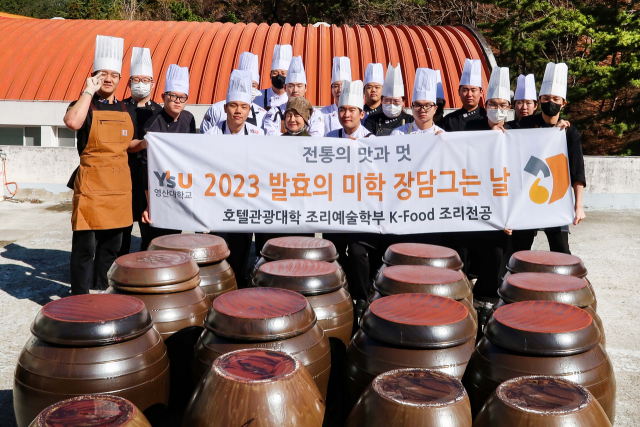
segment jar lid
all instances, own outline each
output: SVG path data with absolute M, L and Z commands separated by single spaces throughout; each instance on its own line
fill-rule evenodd
M 170 285 L 187 281 L 198 275 L 199 269 L 197 264 L 189 254 L 180 252 L 160 250 L 156 251 L 146 251 L 128 254 L 117 258 L 109 270 L 108 277 L 111 281 L 126 286 L 152 286 Z
M 383 262 L 387 265 L 425 265 L 456 270 L 460 270 L 463 266 L 462 261 L 456 251 L 446 247 L 428 244 L 412 243 L 399 243 L 389 246 L 384 255 Z
M 210 234 L 174 234 L 158 237 L 152 240 L 148 250 L 163 250 L 183 252 L 188 254 L 194 259 L 197 264 L 207 264 L 221 261 L 229 257 L 230 251 L 225 240 L 218 236 Z
M 259 349 L 242 349 L 225 354 L 214 361 L 213 366 L 214 371 L 219 375 L 231 380 L 243 383 L 268 383 L 286 379 L 293 376 L 300 368 L 300 362 L 294 357 L 284 352 L 271 350 Z
M 471 317 L 467 308 L 462 304 L 452 299 L 428 294 L 409 293 L 383 297 L 372 302 L 365 312 L 361 322 L 361 328 L 367 336 L 396 346 L 433 349 L 447 348 L 463 344 L 476 337 L 476 325 Z
M 143 334 L 149 330 L 153 324 L 151 317 L 143 302 L 133 296 L 109 294 L 87 294 L 68 297 L 53 301 L 45 305 L 37 315 L 31 327 L 32 334 L 43 341 L 54 344 L 74 346 L 78 347 L 110 344 L 134 338 Z
M 597 346 L 600 342 L 600 333 L 590 314 L 583 309 L 566 304 L 550 301 L 524 301 L 505 305 L 497 309 L 485 328 L 485 337 L 493 344 L 499 347 L 526 354 L 553 356 L 571 355 L 585 352 Z
M 467 397 L 467 393 L 460 380 L 452 376 L 439 371 L 420 368 L 410 368 L 390 371 L 377 376 L 372 383 L 373 390 L 382 397 L 395 403 L 402 405 L 423 408 L 428 408 L 448 406 L 458 403 Z
M 335 247 L 331 241 L 324 239 L 311 237 L 297 236 L 286 236 L 277 238 L 269 239 L 262 248 L 261 255 L 269 260 L 298 259 L 305 259 L 323 261 L 333 261 L 337 260 L 339 256 Z
M 503 300 L 508 303 L 523 301 L 543 300 L 552 301 L 569 304 L 579 307 L 585 307 L 590 305 L 595 302 L 595 296 L 592 290 L 583 279 L 575 277 L 550 273 L 517 273 L 507 275 L 499 289 L 498 293 Z
M 110 287 L 119 291 L 137 294 L 167 294 L 183 292 L 189 290 L 191 290 L 199 286 L 201 282 L 201 278 L 198 275 L 187 281 L 169 285 L 151 286 L 128 286 L 109 280 Z
M 336 291 L 342 288 L 344 283 L 343 275 L 336 264 L 323 261 L 318 261 L 302 259 L 289 259 L 285 260 L 273 261 L 261 265 L 256 272 L 253 281 L 253 286 L 260 287 L 281 288 L 291 290 L 307 296 L 324 294 Z
M 573 255 L 555 252 L 530 250 L 528 251 L 520 251 L 513 254 L 510 259 L 507 267 L 510 272 L 517 273 L 529 272 L 552 273 L 573 276 L 582 278 L 587 275 L 587 270 L 581 259 Z
M 518 410 L 545 415 L 562 415 L 579 411 L 590 405 L 593 398 L 587 389 L 571 381 L 552 376 L 526 376 L 512 379 L 502 383 L 496 390 L 497 397 L 507 405 Z
M 269 341 L 285 339 L 299 335 L 312 328 L 316 322 L 315 313 L 304 296 L 296 292 L 277 288 L 249 288 L 228 292 L 215 299 L 205 321 L 205 327 L 216 335 L 227 338 L 249 341 Z
M 114 427 L 127 426 L 137 416 L 142 416 L 138 409 L 129 401 L 121 397 L 110 395 L 101 395 L 97 394 L 80 396 L 58 402 L 48 407 L 41 412 L 30 426 L 37 427 L 61 427 L 72 426 L 95 427 Z M 136 425 L 141 427 L 150 426 L 144 417 Z
M 471 293 L 471 289 L 464 275 L 460 271 L 422 265 L 394 265 L 382 269 L 376 280 L 374 285 L 376 290 L 382 295 L 391 295 L 405 293 L 422 293 L 436 295 L 458 300 L 468 297 Z

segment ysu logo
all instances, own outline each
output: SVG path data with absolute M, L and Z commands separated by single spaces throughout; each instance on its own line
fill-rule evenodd
M 548 200 L 550 204 L 563 198 L 567 191 L 570 185 L 570 180 L 567 162 L 567 157 L 563 154 L 559 154 L 548 158 L 544 161 L 532 155 L 523 170 L 537 178 L 529 190 L 529 196 L 532 201 L 537 204 L 545 204 Z M 542 179 L 546 182 L 548 177 L 551 177 L 552 190 L 550 195 L 548 190 L 545 186 L 539 185 Z M 537 177 L 541 171 L 544 178 Z
M 154 171 L 154 174 L 158 181 L 158 185 L 161 187 L 165 187 L 165 182 L 167 188 L 176 188 L 176 177 L 171 175 L 169 170 L 162 172 Z M 181 188 L 186 189 L 190 188 L 192 185 L 192 173 L 187 174 L 187 181 L 188 182 L 184 183 L 184 174 L 179 172 L 178 177 L 178 184 Z

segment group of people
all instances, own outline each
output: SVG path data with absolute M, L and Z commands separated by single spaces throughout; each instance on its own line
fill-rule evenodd
M 466 59 L 458 90 L 463 107 L 444 116 L 445 98 L 440 71 L 424 68 L 416 69 L 409 113 L 405 108 L 407 98 L 400 65 L 384 67 L 378 63 L 367 64 L 364 81 L 353 80 L 349 57 L 333 57 L 331 81 L 332 104 L 316 110 L 306 98 L 307 80 L 301 56 L 293 56 L 291 45 L 275 45 L 271 67 L 271 88 L 260 90 L 259 57 L 249 52 L 240 54 L 238 68 L 231 72 L 226 99 L 210 106 L 199 128 L 199 133 L 233 135 L 318 136 L 353 139 L 394 135 L 490 130 L 506 132 L 512 129 L 556 127 L 566 130 L 571 181 L 574 190 L 576 224 L 583 219 L 582 193 L 586 183 L 579 132 L 559 116 L 566 103 L 568 68 L 564 63 L 548 63 L 538 95 L 534 75 L 519 75 L 513 97 L 508 68 L 496 66 L 492 71 L 487 90 L 483 89 L 481 60 Z M 163 106 L 151 100 L 155 84 L 150 49 L 133 47 L 129 84 L 131 97 L 119 101 L 114 96 L 122 77 L 123 39 L 97 35 L 93 71 L 79 99 L 69 106 L 63 122 L 76 132 L 80 164 L 69 184 L 74 190 L 72 222 L 71 286 L 73 294 L 88 293 L 90 288 L 104 289 L 108 286 L 107 271 L 116 257 L 129 252 L 133 220 L 139 221 L 142 240 L 140 250 L 146 249 L 152 238 L 181 231 L 153 227 L 149 216 L 145 133 L 150 132 L 197 133 L 194 116 L 184 109 L 189 96 L 189 70 L 174 64 L 168 67 L 162 93 Z M 442 244 L 458 250 L 471 274 L 478 277 L 473 294 L 481 305 L 495 303 L 502 269 L 508 252 L 531 248 L 537 230 L 502 230 L 479 232 L 422 234 L 418 229 L 414 235 L 340 234 L 324 235 L 337 246 L 355 300 L 366 300 L 372 276 L 387 245 L 399 241 L 407 241 Z M 232 253 L 231 266 L 242 274 L 246 269 L 252 237 L 249 233 L 218 233 L 227 239 Z M 568 226 L 545 230 L 551 250 L 569 253 Z M 256 234 L 257 249 L 266 237 Z M 508 114 L 513 107 L 516 119 L 508 121 Z

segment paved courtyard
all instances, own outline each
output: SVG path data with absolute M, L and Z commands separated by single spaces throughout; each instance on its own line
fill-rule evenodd
M 44 204 L 14 203 L 0 201 L 0 343 L 0 426 L 14 426 L 12 399 L 13 374 L 19 353 L 30 334 L 30 325 L 40 307 L 50 301 L 69 294 L 69 258 L 71 246 L 70 204 Z M 640 423 L 640 294 L 637 287 L 640 274 L 640 211 L 587 211 L 587 220 L 577 227 L 572 227 L 571 251 L 583 259 L 589 271 L 589 278 L 597 293 L 599 313 L 604 323 L 607 337 L 607 349 L 614 366 L 617 383 L 617 416 L 615 425 L 619 427 L 637 427 Z M 547 249 L 543 234 L 536 242 L 536 249 Z M 133 238 L 132 247 L 139 247 L 140 238 Z

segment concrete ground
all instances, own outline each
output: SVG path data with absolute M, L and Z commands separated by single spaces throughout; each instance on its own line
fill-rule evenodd
M 70 204 L 34 204 L 24 203 L 18 204 L 0 201 L 0 343 L 0 426 L 14 426 L 12 399 L 13 374 L 19 353 L 30 335 L 30 324 L 41 307 L 48 302 L 69 294 L 69 258 L 71 245 Z M 589 277 L 596 291 L 598 299 L 598 311 L 604 323 L 607 337 L 607 349 L 614 366 L 617 383 L 617 427 L 635 427 L 640 425 L 640 316 L 640 295 L 636 287 L 640 269 L 637 259 L 640 254 L 640 211 L 587 211 L 587 220 L 578 227 L 572 227 L 571 250 L 583 259 L 589 271 Z M 536 249 L 547 249 L 544 233 L 536 241 Z M 131 245 L 135 248 L 139 247 L 139 238 L 134 238 Z

